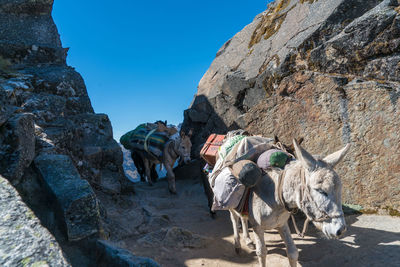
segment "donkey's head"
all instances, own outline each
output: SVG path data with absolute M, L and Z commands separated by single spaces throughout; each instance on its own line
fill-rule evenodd
M 303 170 L 300 194 L 297 200 L 297 204 L 306 215 L 308 219 L 312 220 L 315 226 L 319 229 L 329 238 L 336 238 L 343 234 L 346 230 L 346 226 L 344 216 L 342 209 L 341 197 L 342 185 L 340 177 L 333 169 L 343 158 L 348 151 L 350 146 L 349 144 L 342 149 L 322 159 L 316 159 L 293 140 L 294 147 L 298 158 L 301 163 Z
M 191 158 L 191 156 L 190 158 L 192 144 L 190 139 L 192 135 L 192 130 L 188 131 L 190 132 L 186 134 L 185 132 L 181 130 L 180 133 L 180 137 L 178 140 L 176 150 L 177 153 L 180 158 L 180 161 L 186 163 L 190 162 Z

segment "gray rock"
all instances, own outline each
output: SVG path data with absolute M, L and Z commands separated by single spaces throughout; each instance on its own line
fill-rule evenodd
M 65 155 L 41 154 L 34 161 L 36 167 L 40 173 L 48 193 L 56 200 L 57 213 L 61 215 L 61 222 L 67 234 L 68 240 L 75 241 L 83 239 L 97 233 L 99 228 L 99 211 L 96 196 L 87 181 L 82 180 L 78 172 L 69 157 Z
M 125 176 L 122 165 L 123 161 L 123 156 L 121 148 L 117 142 L 113 138 L 111 123 L 107 115 L 103 114 L 82 114 L 70 117 L 74 123 L 79 129 L 79 133 L 74 143 L 81 149 L 83 149 L 83 158 L 93 166 L 98 169 L 103 169 L 105 168 L 113 172 L 114 183 L 119 183 L 122 192 L 125 193 L 134 192 L 133 182 L 131 181 Z
M 206 123 L 209 117 L 209 114 L 203 113 L 200 112 L 194 109 L 190 109 L 189 111 L 188 109 L 188 115 L 193 122 L 197 122 Z
M 2 0 L 0 3 L 0 11 L 1 13 L 22 14 L 37 15 L 50 14 L 52 10 L 53 0 L 37 0 L 33 1 L 29 0 Z
M 398 38 L 398 29 L 399 23 L 394 19 L 398 13 L 389 5 L 391 1 L 383 1 L 382 3 L 368 12 L 353 21 L 343 29 L 343 31 L 312 51 L 310 57 L 310 64 L 316 70 L 331 73 L 339 73 L 346 74 L 351 73 L 359 76 L 368 74 L 368 70 L 363 73 L 364 68 L 366 64 L 366 60 L 378 58 L 395 52 L 398 41 L 393 43 L 392 37 Z M 381 75 L 379 78 L 387 79 L 387 77 Z M 388 37 L 386 32 L 391 32 Z
M 0 88 L 0 127 L 11 117 L 13 110 L 8 104 L 8 100 L 7 100 L 5 92 Z
M 27 94 L 21 95 L 22 101 L 21 105 L 24 111 L 33 113 L 39 120 L 46 121 L 53 121 L 57 118 L 62 116 L 66 109 L 66 99 L 63 97 L 54 95 L 46 94 L 41 94 L 29 93 Z M 43 114 L 50 114 L 46 115 Z
M 187 164 L 180 165 L 176 167 L 173 169 L 176 179 L 190 179 L 197 180 L 200 178 L 202 169 L 201 162 L 200 160 L 193 160 Z
M 22 113 L 15 115 L 6 122 L 0 129 L 0 170 L 14 185 L 18 184 L 25 170 L 31 163 L 35 155 L 35 144 L 34 127 L 33 116 L 30 114 Z
M 68 243 L 63 234 L 71 241 L 86 239 L 99 232 L 99 213 L 97 199 L 87 181 L 91 182 L 93 186 L 114 196 L 122 192 L 133 192 L 133 184 L 123 175 L 121 150 L 113 138 L 111 123 L 105 114 L 94 114 L 84 81 L 79 73 L 73 68 L 66 65 L 67 49 L 63 49 L 57 29 L 51 16 L 53 0 L 0 0 L 0 173 L 6 175 L 17 187 L 24 199 L 37 213 L 41 220 L 57 237 L 68 254 L 78 255 L 81 248 L 77 245 L 85 241 Z M 84 255 L 71 258 L 85 266 L 86 261 L 79 261 Z M 35 152 L 38 156 L 32 165 Z M 16 265 L 28 264 L 27 260 Z
M 112 195 L 117 195 L 121 193 L 121 184 L 114 178 L 116 177 L 115 173 L 109 170 L 105 169 L 100 172 L 101 173 L 100 184 L 100 190 L 101 190 L 106 193 Z
M 168 227 L 171 223 L 170 219 L 166 216 L 161 216 L 157 214 L 151 214 L 147 213 L 148 211 L 147 209 L 144 213 L 145 217 L 145 221 L 139 226 L 138 225 L 137 229 L 140 234 L 146 234 L 159 231 L 159 229 Z M 159 204 L 162 205 L 164 204 Z
M 45 1 L 47 0 L 37 1 L 24 0 L 12 1 L 6 0 L 0 2 L 0 38 L 2 41 L 0 44 L 0 56 L 9 60 L 14 64 L 58 63 L 65 64 L 67 50 L 62 48 L 58 32 L 51 15 L 53 1 Z
M 18 193 L 6 179 L 0 176 L 0 266 L 71 266 L 64 257 L 61 248 L 51 233 L 47 229 L 42 226 L 40 221 L 21 199 Z
M 138 243 L 146 247 L 158 247 L 163 246 L 171 248 L 203 248 L 212 241 L 208 238 L 191 232 L 185 229 L 177 227 L 172 227 L 168 228 L 164 228 L 158 231 L 149 233 L 137 241 Z
M 90 100 L 88 96 L 81 96 L 79 97 L 68 97 L 67 99 L 66 106 L 67 110 L 66 111 L 66 115 L 75 115 L 83 113 L 89 113 L 93 112 L 93 108 L 92 108 Z
M 237 34 L 226 44 L 221 48 L 212 64 L 199 83 L 198 90 L 190 109 L 200 111 L 205 105 L 210 107 L 206 109 L 217 116 L 211 116 L 205 124 L 200 125 L 189 116 L 185 116 L 184 127 L 195 127 L 197 133 L 201 135 L 208 135 L 207 131 L 216 132 L 223 132 L 229 129 L 234 129 L 246 126 L 240 117 L 252 107 L 273 93 L 278 86 L 281 79 L 290 73 L 291 69 L 304 68 L 299 56 L 299 66 L 292 64 L 296 57 L 296 52 L 318 44 L 322 41 L 339 32 L 352 20 L 361 16 L 381 1 L 368 1 L 368 2 L 357 0 L 346 1 L 342 0 L 322 0 L 310 2 L 284 0 L 271 3 L 268 10 L 256 17 L 254 21 Z M 199 144 L 195 142 L 194 147 Z
M 185 229 L 184 229 L 177 227 L 171 227 L 173 228 L 169 228 L 167 232 L 163 241 L 164 245 L 167 247 L 173 247 L 173 246 L 177 247 L 198 248 L 202 248 L 206 247 L 210 240 L 209 238 L 201 236 L 202 235 L 195 234 Z
M 84 81 L 82 77 L 74 68 L 63 65 L 55 65 L 50 66 L 44 66 L 40 68 L 29 67 L 24 69 L 23 72 L 34 77 L 33 82 L 35 86 L 34 91 L 36 93 L 44 93 L 67 97 L 83 97 L 88 96 L 86 88 Z M 89 100 L 89 105 L 84 107 L 86 111 L 80 113 L 93 113 L 93 109 L 91 106 Z
M 102 240 L 98 240 L 96 249 L 97 249 L 98 266 L 134 267 L 144 266 L 153 267 L 159 267 L 160 265 L 152 259 L 148 258 L 135 256 L 130 252 L 128 250 L 119 248 L 108 242 Z

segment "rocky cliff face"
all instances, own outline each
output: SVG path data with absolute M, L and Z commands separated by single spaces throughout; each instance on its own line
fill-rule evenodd
M 269 136 L 276 135 L 287 144 L 295 137 L 305 137 L 304 146 L 315 154 L 327 154 L 348 143 L 352 144 L 351 151 L 338 170 L 343 180 L 343 202 L 360 204 L 367 208 L 379 208 L 400 209 L 399 164 L 400 132 L 399 107 L 400 85 L 399 81 L 400 61 L 400 9 L 398 1 L 384 0 L 361 1 L 357 0 L 277 0 L 220 49 L 209 69 L 200 81 L 197 93 L 189 109 L 185 111 L 184 127 L 194 127 L 197 134 L 194 138 L 196 151 L 211 132 L 224 132 L 229 129 L 243 128 L 254 134 Z
M 122 153 L 118 144 L 114 141 L 110 122 L 106 114 L 95 114 L 91 105 L 83 79 L 73 68 L 66 65 L 67 49 L 62 47 L 58 32 L 51 16 L 53 0 L 0 0 L 0 173 L 18 190 L 22 197 L 40 218 L 43 224 L 51 230 L 61 231 L 64 239 L 70 241 L 77 241 L 99 235 L 101 222 L 99 203 L 93 188 L 115 196 L 124 191 L 132 191 L 132 185 L 122 172 Z M 4 187 L 11 186 L 3 182 Z
M 54 237 L 50 234 L 48 230 L 43 227 L 33 213 L 22 200 L 18 193 L 4 177 L 0 176 L 0 245 L 0 252 L 2 256 L 0 260 L 1 266 L 70 266 L 64 257 L 60 247 Z
M 1 103 L 0 122 L 2 133 L 2 172 L 15 184 L 19 183 L 25 168 L 29 166 L 34 158 L 40 153 L 53 154 L 64 154 L 70 157 L 82 176 L 89 181 L 101 184 L 101 173 L 103 168 L 108 169 L 116 173 L 122 182 L 122 153 L 118 145 L 112 138 L 112 127 L 106 114 L 94 114 L 82 77 L 72 68 L 66 65 L 66 57 L 68 49 L 62 48 L 58 33 L 51 16 L 51 12 L 53 1 L 49 0 L 31 1 L 27 0 L 9 1 L 0 1 L 1 24 L 0 39 L 0 99 Z

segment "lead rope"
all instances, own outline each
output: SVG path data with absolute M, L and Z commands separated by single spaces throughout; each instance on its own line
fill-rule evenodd
M 279 195 L 279 199 L 284 206 L 287 211 L 290 212 L 293 225 L 295 230 L 298 235 L 299 236 L 303 238 L 304 237 L 307 230 L 308 225 L 310 221 L 307 217 L 304 223 L 303 228 L 301 233 L 298 228 L 295 219 L 293 210 L 291 213 L 286 207 L 286 205 L 283 199 L 283 180 L 285 172 L 284 170 L 280 175 L 279 180 L 278 189 Z M 295 159 L 294 155 L 290 154 L 285 148 L 281 142 L 276 142 L 275 147 L 285 152 L 290 155 L 293 159 Z M 303 198 L 304 194 L 304 191 L 305 179 L 303 170 L 301 170 L 301 190 L 302 190 L 301 195 Z
M 301 184 L 301 194 L 302 200 L 303 202 L 305 188 L 306 186 L 305 178 L 305 174 L 303 168 L 300 170 Z M 309 223 L 311 220 L 306 215 L 306 219 L 304 223 L 302 232 L 299 235 L 298 231 L 297 233 L 300 237 L 304 237 L 305 233 L 306 233 Z M 292 215 L 293 224 L 295 224 L 294 216 Z
M 284 207 L 286 211 L 288 211 L 290 214 L 295 231 L 298 236 L 304 238 L 306 232 L 310 221 L 307 216 L 303 226 L 302 232 L 300 232 L 297 226 L 294 215 L 295 214 L 293 211 L 289 211 L 284 201 L 283 196 L 283 182 L 285 175 L 286 171 L 284 170 L 280 173 L 279 177 L 278 186 L 278 194 L 279 200 Z M 301 176 L 301 195 L 303 198 L 304 188 L 304 182 L 302 181 L 305 181 L 304 173 L 302 170 L 300 174 Z

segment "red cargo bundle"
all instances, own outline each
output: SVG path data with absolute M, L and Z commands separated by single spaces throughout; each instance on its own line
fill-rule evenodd
M 225 138 L 225 135 L 211 134 L 202 148 L 200 152 L 200 156 L 210 165 L 214 166 L 216 162 L 216 158 L 218 151 L 219 147 L 222 145 Z

